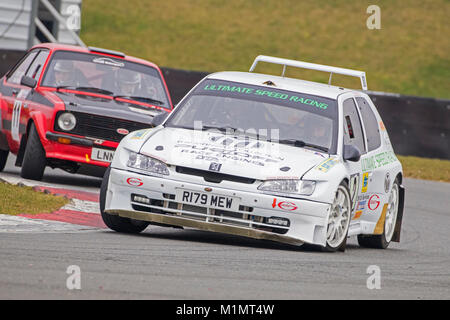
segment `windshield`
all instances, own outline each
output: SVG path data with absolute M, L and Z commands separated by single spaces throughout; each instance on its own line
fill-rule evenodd
M 121 59 L 116 59 L 104 56 L 98 55 L 65 51 L 57 51 L 54 54 L 43 78 L 41 85 L 51 87 L 73 89 L 103 94 L 145 102 L 167 108 L 171 108 L 168 101 L 167 94 L 159 73 L 155 68 Z
M 294 92 L 219 80 L 205 80 L 177 107 L 166 123 L 166 126 L 201 130 L 216 129 L 228 132 L 243 132 L 261 139 L 303 147 L 320 147 L 318 149 L 334 154 L 336 150 L 337 122 L 337 105 L 336 100 Z

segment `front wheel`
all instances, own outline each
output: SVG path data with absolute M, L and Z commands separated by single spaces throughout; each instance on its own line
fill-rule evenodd
M 351 202 L 350 195 L 347 183 L 344 180 L 339 186 L 336 192 L 335 196 L 328 219 L 326 247 L 323 248 L 324 251 L 345 251 L 346 243 L 351 217 Z
M 104 175 L 100 190 L 100 209 L 102 218 L 106 226 L 111 229 L 117 232 L 124 233 L 139 233 L 146 229 L 149 224 L 148 222 L 131 219 L 109 214 L 105 212 L 105 207 L 107 190 L 109 179 L 110 172 L 111 168 L 109 166 Z
M 389 195 L 389 199 L 384 223 L 383 233 L 380 235 L 358 235 L 358 242 L 360 246 L 370 248 L 386 249 L 389 245 L 393 237 L 396 225 L 400 199 L 399 194 L 399 184 L 397 179 L 396 179 Z
M 32 124 L 30 130 L 28 139 L 26 144 L 23 161 L 21 171 L 21 177 L 27 179 L 38 180 L 38 181 L 42 180 L 43 175 L 46 165 L 46 156 L 45 151 L 41 143 L 38 133 L 34 124 Z

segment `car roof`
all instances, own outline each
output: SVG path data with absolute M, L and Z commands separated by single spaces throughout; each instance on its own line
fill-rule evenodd
M 124 59 L 128 61 L 148 65 L 155 68 L 159 70 L 159 67 L 155 63 L 142 59 L 131 56 L 126 55 L 122 56 L 112 54 L 108 54 L 108 52 L 113 53 L 114 51 L 106 49 L 76 46 L 74 45 L 70 45 L 54 43 L 44 43 L 33 46 L 31 49 L 42 48 L 46 48 L 52 51 L 62 50 L 87 53 L 112 57 L 119 59 Z M 95 50 L 90 50 L 92 49 L 105 50 L 102 52 Z
M 247 72 L 227 71 L 225 72 L 219 72 L 208 75 L 206 78 L 220 80 L 237 82 L 246 84 L 262 86 L 263 87 L 280 89 L 323 97 L 335 99 L 342 93 L 358 91 L 321 83 L 303 80 L 284 77 L 266 74 Z M 267 85 L 263 83 L 267 81 L 271 81 L 276 85 Z

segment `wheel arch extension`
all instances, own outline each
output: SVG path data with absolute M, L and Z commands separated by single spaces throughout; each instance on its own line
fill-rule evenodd
M 27 142 L 32 124 L 35 124 L 36 127 L 36 125 L 34 119 L 32 118 L 30 118 L 27 123 L 26 128 L 25 134 L 23 134 L 21 139 L 18 153 L 16 159 L 15 165 L 20 167 L 22 164 L 23 159 Z M 36 128 L 38 132 L 39 134 L 39 129 L 37 128 Z

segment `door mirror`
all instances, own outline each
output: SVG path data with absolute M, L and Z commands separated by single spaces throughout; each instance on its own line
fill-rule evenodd
M 152 122 L 151 120 L 151 124 L 154 128 L 155 127 L 163 123 L 168 116 L 170 114 L 164 111 L 163 112 L 153 117 Z
M 356 162 L 360 160 L 361 154 L 361 153 L 357 147 L 353 145 L 344 145 L 344 153 L 343 158 L 345 161 L 349 161 Z
M 21 85 L 23 85 L 31 88 L 35 88 L 37 84 L 37 80 L 34 79 L 28 76 L 23 76 L 21 79 Z

